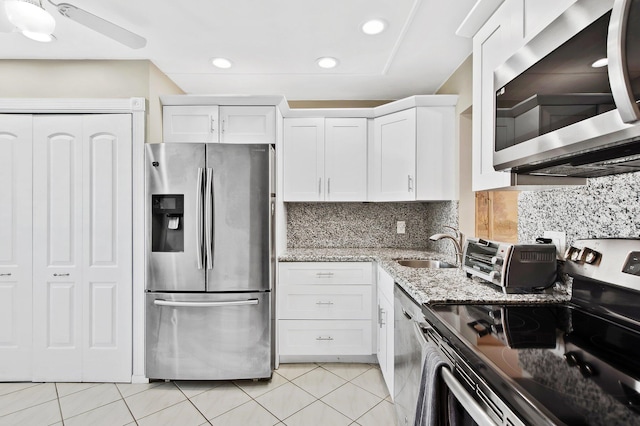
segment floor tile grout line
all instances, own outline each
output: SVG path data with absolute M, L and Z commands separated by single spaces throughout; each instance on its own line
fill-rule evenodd
M 54 383 L 54 387 L 56 394 L 56 398 L 59 412 L 62 425 L 64 426 L 65 422 L 65 420 L 62 412 L 60 400 L 60 396 L 58 390 L 58 382 Z
M 198 413 L 200 413 L 205 420 L 208 424 L 211 424 L 211 421 L 207 417 L 197 406 L 191 399 L 189 396 L 187 396 L 183 390 L 177 383 L 173 382 L 175 387 L 182 393 L 190 404 L 195 408 Z M 193 395 L 194 397 L 202 394 L 208 391 L 204 391 L 204 392 Z M 211 389 L 215 389 L 215 386 L 214 388 Z
M 125 406 L 129 412 L 134 421 L 137 426 L 138 424 L 137 420 L 131 410 L 131 409 L 127 403 L 126 399 L 122 393 L 122 392 L 116 383 L 116 388 L 121 397 L 123 402 L 124 402 Z
M 74 415 L 74 416 L 69 417 L 66 419 L 71 419 L 90 412 L 97 409 L 104 407 L 115 402 L 117 402 L 117 400 L 113 401 L 111 401 L 101 405 L 95 407 L 90 410 L 85 411 Z M 121 394 L 115 383 L 111 382 L 103 382 L 98 384 L 111 384 L 115 386 L 118 393 L 121 397 Z M 63 425 L 65 420 L 64 415 L 61 410 L 61 415 L 63 419 Z M 60 401 L 61 399 L 62 398 L 58 397 L 58 401 L 61 409 L 61 406 Z M 70 395 L 66 395 L 62 397 L 63 399 L 64 398 Z M 57 381 L 56 383 L 56 393 L 57 391 Z M 77 392 L 73 394 L 80 393 L 81 392 Z M 87 388 L 89 389 L 84 389 L 87 390 L 92 388 Z M 134 419 L 135 421 L 135 416 Z

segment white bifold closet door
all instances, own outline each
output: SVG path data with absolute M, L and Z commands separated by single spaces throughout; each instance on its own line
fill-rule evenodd
M 85 115 L 33 115 L 33 381 L 131 381 L 131 293 L 132 267 L 131 116 L 126 114 Z
M 0 375 L 1 381 L 31 381 L 32 327 L 32 161 L 32 115 L 0 114 Z

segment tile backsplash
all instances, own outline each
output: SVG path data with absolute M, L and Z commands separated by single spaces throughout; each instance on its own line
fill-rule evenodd
M 532 242 L 546 230 L 553 231 L 565 231 L 567 235 L 567 244 L 582 238 L 621 237 L 640 237 L 640 172 L 626 174 L 588 179 L 587 185 L 579 187 L 520 193 L 518 204 L 519 221 L 518 230 L 519 242 L 524 243 Z
M 446 231 L 444 225 L 458 227 L 458 201 L 445 201 L 444 202 L 414 203 L 287 203 L 287 247 L 292 248 L 319 248 L 384 247 L 426 249 L 453 254 L 452 244 L 446 241 L 434 242 L 428 240 L 429 235 Z M 406 234 L 396 234 L 396 221 L 406 221 Z

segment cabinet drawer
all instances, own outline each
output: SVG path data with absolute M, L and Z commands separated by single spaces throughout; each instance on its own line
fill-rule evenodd
M 372 338 L 371 321 L 365 320 L 279 320 L 279 355 L 372 355 Z
M 372 284 L 372 262 L 288 262 L 279 264 L 279 281 L 281 285 L 333 284 Z
M 335 286 L 318 284 L 310 285 L 280 286 L 279 291 L 279 316 L 283 319 L 371 319 L 372 313 L 372 287 L 363 285 L 347 285 Z

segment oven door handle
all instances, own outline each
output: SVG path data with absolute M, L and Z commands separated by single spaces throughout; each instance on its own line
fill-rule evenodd
M 473 398 L 447 367 L 441 367 L 441 375 L 448 388 L 453 394 L 471 417 L 481 426 L 497 426 L 496 424 L 482 408 Z

